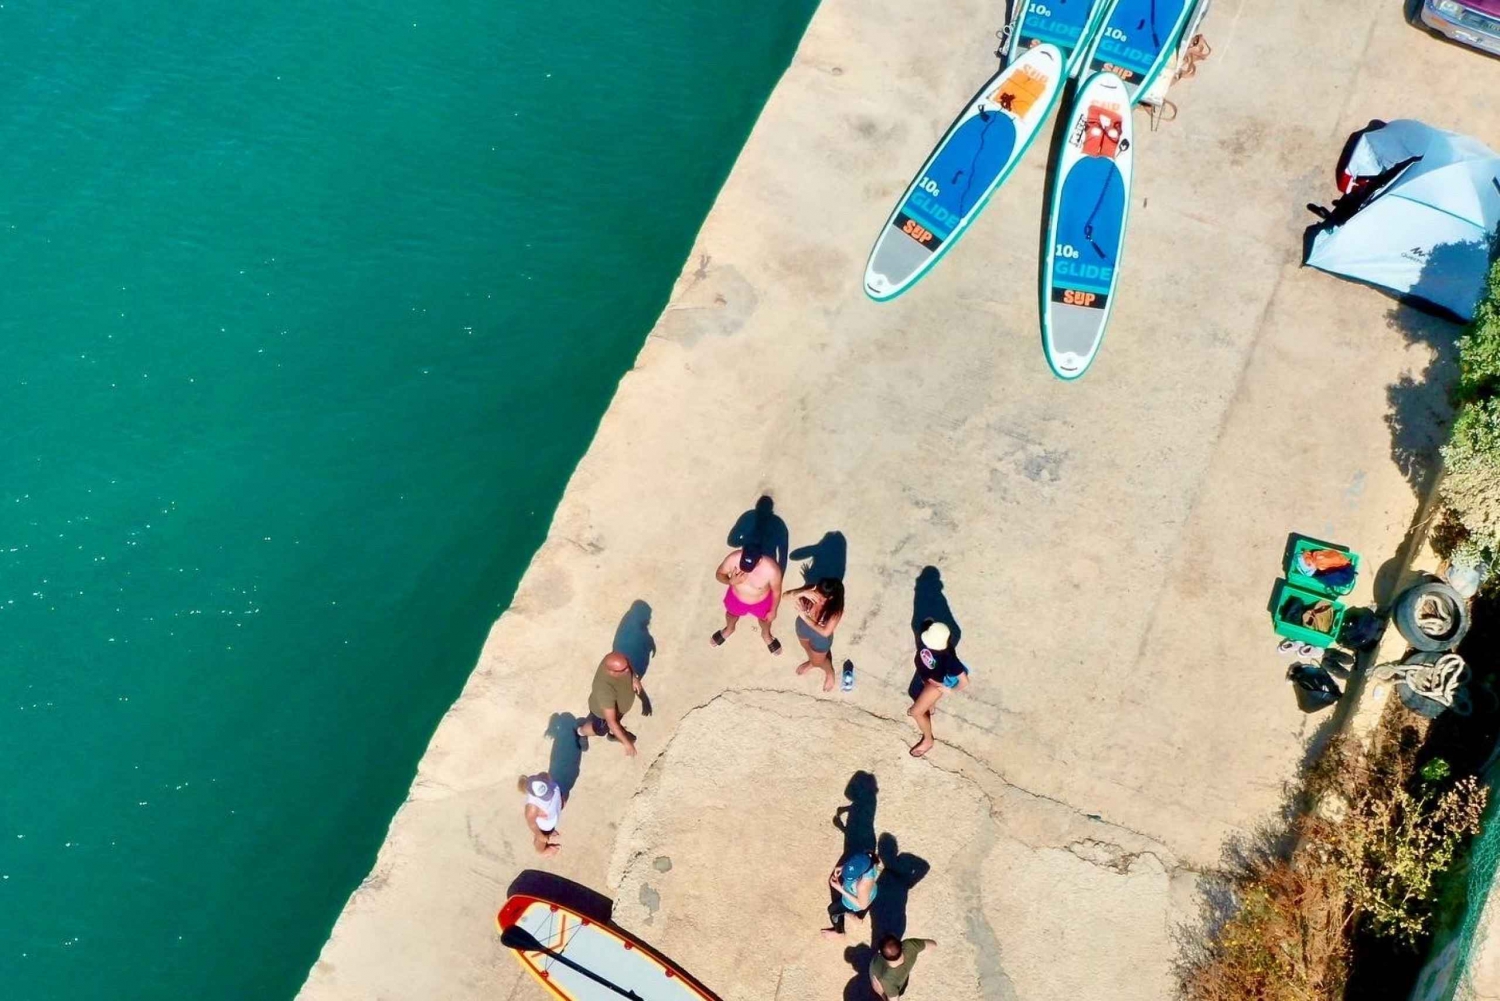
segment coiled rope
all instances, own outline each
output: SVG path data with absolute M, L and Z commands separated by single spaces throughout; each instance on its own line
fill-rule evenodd
M 1404 685 L 1413 693 L 1441 704 L 1460 716 L 1468 716 L 1472 710 L 1472 704 L 1466 692 L 1461 690 L 1470 677 L 1470 670 L 1462 657 L 1455 653 L 1443 653 L 1433 664 L 1382 664 L 1373 669 L 1372 676 L 1376 681 L 1392 681 Z

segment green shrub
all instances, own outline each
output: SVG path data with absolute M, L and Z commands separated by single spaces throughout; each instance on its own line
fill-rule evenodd
M 1486 294 L 1478 304 L 1473 322 L 1466 329 L 1459 342 L 1460 372 L 1457 397 L 1460 402 L 1468 402 L 1496 395 L 1500 390 L 1500 260 L 1490 270 Z
M 1442 487 L 1442 498 L 1468 531 L 1471 539 L 1492 556 L 1500 550 L 1500 396 L 1464 403 L 1454 423 L 1449 444 L 1442 449 L 1446 472 Z

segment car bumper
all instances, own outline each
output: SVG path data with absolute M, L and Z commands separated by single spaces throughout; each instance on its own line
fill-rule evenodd
M 1419 16 L 1422 23 L 1429 28 L 1453 41 L 1496 55 L 1500 55 L 1500 34 L 1495 34 L 1466 23 L 1460 23 L 1445 16 L 1434 8 L 1422 3 Z

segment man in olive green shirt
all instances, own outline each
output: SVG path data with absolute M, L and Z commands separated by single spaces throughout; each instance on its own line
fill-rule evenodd
M 623 718 L 633 705 L 641 686 L 628 659 L 622 653 L 612 652 L 604 657 L 596 670 L 588 702 L 588 713 L 575 731 L 580 749 L 585 749 L 587 732 L 591 732 L 596 736 L 606 736 L 620 743 L 626 756 L 635 756 L 636 752 L 634 736 L 623 727 Z
M 880 941 L 870 967 L 871 987 L 880 997 L 890 1001 L 902 995 L 907 987 L 917 955 L 926 949 L 936 947 L 937 943 L 933 940 L 916 938 L 900 939 L 893 935 L 886 934 Z

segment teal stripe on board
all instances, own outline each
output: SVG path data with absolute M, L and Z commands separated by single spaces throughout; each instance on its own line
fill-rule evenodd
M 298 988 L 347 895 L 366 873 L 430 733 L 473 666 L 483 639 L 544 533 L 561 489 L 665 299 L 702 219 L 811 14 L 816 0 L 477 2 L 312 4 L 77 0 L 0 8 L 6 83 L 0 91 L 0 472 L 0 995 L 8 1001 L 287 998 Z

